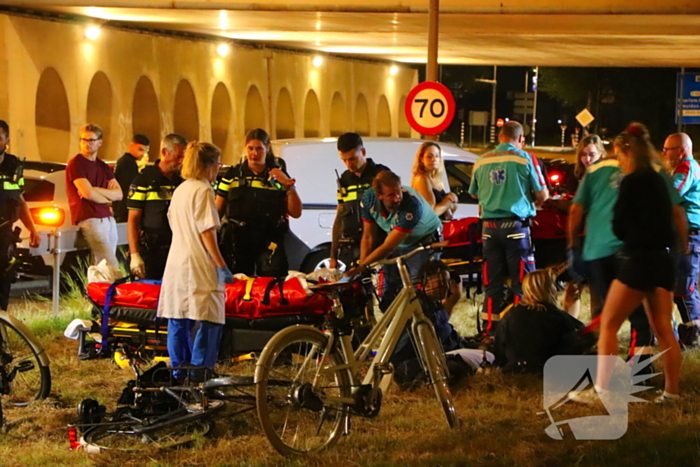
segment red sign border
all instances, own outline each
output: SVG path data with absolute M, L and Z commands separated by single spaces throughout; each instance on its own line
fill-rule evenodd
M 451 92 L 446 86 L 438 82 L 428 81 L 418 84 L 412 89 L 407 97 L 404 108 L 405 115 L 410 125 L 414 130 L 419 132 L 423 135 L 436 135 L 441 133 L 449 127 L 453 120 L 456 110 L 456 105 Z M 447 102 L 447 116 L 443 123 L 433 128 L 424 127 L 417 122 L 413 117 L 411 110 L 412 105 L 417 94 L 421 91 L 427 89 L 432 89 L 438 91 L 444 97 Z

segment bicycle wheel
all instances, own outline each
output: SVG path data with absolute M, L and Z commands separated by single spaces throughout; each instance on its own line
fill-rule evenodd
M 48 366 L 43 366 L 39 358 L 38 354 L 30 344 L 28 337 L 8 321 L 0 321 L 0 363 L 3 367 L 10 391 L 7 403 L 11 406 L 26 406 L 34 399 L 42 399 L 48 396 L 51 388 L 51 381 L 50 370 Z
M 256 401 L 258 417 L 262 428 L 269 441 L 279 453 L 286 456 L 316 451 L 332 445 L 343 431 L 343 423 L 349 413 L 347 404 L 351 399 L 351 390 L 348 370 L 336 370 L 332 368 L 345 362 L 335 348 L 327 355 L 323 355 L 329 338 L 316 329 L 305 327 L 292 327 L 279 332 L 267 345 L 262 353 L 256 369 Z M 337 398 L 346 398 L 342 402 Z
M 161 416 L 147 418 L 142 420 L 132 419 L 126 419 L 97 426 L 86 431 L 83 438 L 87 446 L 86 450 L 111 450 L 129 452 L 133 452 L 172 449 L 186 447 L 210 433 L 214 423 L 210 418 L 212 414 L 223 407 L 223 401 L 210 400 L 210 408 L 195 415 L 182 410 L 173 413 L 171 418 Z
M 451 392 L 448 385 L 449 375 L 445 358 L 444 352 L 437 338 L 433 327 L 428 323 L 417 323 L 416 330 L 419 351 L 422 353 L 424 368 L 428 373 L 437 398 L 443 409 L 448 425 L 452 428 L 456 428 L 459 424 L 455 409 Z

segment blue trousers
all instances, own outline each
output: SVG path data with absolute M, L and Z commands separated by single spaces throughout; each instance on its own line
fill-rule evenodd
M 693 230 L 689 235 L 688 253 L 677 255 L 677 276 L 676 289 L 674 295 L 674 301 L 678 308 L 684 324 L 689 324 L 694 321 L 696 325 L 700 325 L 700 294 L 698 291 L 698 276 L 700 273 L 700 234 L 697 230 Z
M 498 320 L 498 316 L 503 310 L 506 299 L 507 289 L 504 283 L 504 277 L 510 277 L 513 300 L 517 304 L 522 296 L 522 281 L 525 275 L 535 269 L 534 251 L 527 222 L 514 218 L 506 219 L 484 219 L 482 234 L 483 243 L 484 271 L 483 278 L 485 297 L 484 307 L 482 317 L 483 331 L 487 333 L 494 333 Z
M 223 325 L 207 321 L 199 321 L 187 319 L 168 319 L 168 335 L 167 344 L 171 367 L 175 368 L 185 365 L 201 366 L 213 369 L 216 363 L 223 329 Z M 182 372 L 174 371 L 173 375 L 177 378 L 183 378 L 187 375 Z M 199 325 L 193 334 L 195 324 Z

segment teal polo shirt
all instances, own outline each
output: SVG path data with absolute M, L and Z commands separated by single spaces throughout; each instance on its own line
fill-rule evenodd
M 692 156 L 687 156 L 675 169 L 672 175 L 673 185 L 682 199 L 681 204 L 685 211 L 687 216 L 690 229 L 700 229 L 700 165 L 696 162 Z
M 618 188 L 623 175 L 618 163 L 617 159 L 603 159 L 589 166 L 574 198 L 573 202 L 582 206 L 585 214 L 585 238 L 582 256 L 585 261 L 591 261 L 614 255 L 622 249 L 624 243 L 616 237 L 612 230 L 613 213 L 615 204 L 618 198 Z
M 404 247 L 411 247 L 417 245 L 419 241 L 438 230 L 441 226 L 441 221 L 432 208 L 413 188 L 402 186 L 403 197 L 399 207 L 394 211 L 388 213 L 372 188 L 366 190 L 363 196 L 361 204 L 363 221 L 367 223 L 374 223 L 387 234 L 394 230 L 410 233 L 399 246 Z
M 537 160 L 527 152 L 517 148 L 510 143 L 501 143 L 493 151 L 479 157 L 474 166 L 469 194 L 477 196 L 482 209 L 481 216 L 484 219 L 511 217 L 527 218 L 535 216 L 533 192 L 545 189 L 544 179 L 538 165 L 533 161 Z

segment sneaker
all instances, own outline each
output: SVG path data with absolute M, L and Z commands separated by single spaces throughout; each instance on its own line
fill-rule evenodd
M 568 399 L 581 404 L 592 405 L 600 402 L 600 396 L 594 387 L 590 387 L 581 391 L 570 391 L 567 395 Z
M 653 402 L 657 404 L 671 404 L 680 401 L 681 397 L 680 395 L 667 393 L 665 390 L 662 394 L 653 399 Z

